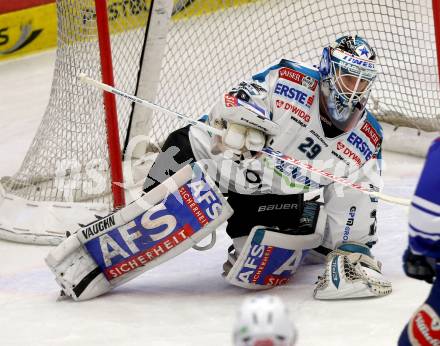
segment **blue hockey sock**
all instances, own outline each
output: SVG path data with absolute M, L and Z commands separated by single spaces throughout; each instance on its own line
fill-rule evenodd
M 423 305 L 416 311 L 402 332 L 399 339 L 398 346 L 430 345 L 440 345 L 440 281 L 439 277 L 440 273 L 440 265 L 437 263 L 436 270 L 437 274 L 433 286 L 427 299 Z

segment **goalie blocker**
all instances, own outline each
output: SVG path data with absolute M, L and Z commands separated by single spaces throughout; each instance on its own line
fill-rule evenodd
M 103 294 L 192 247 L 214 231 L 217 227 L 231 216 L 233 211 L 221 193 L 197 163 L 191 166 L 187 165 L 172 176 L 131 204 L 104 218 L 98 220 L 80 229 L 65 240 L 47 255 L 46 262 L 54 274 L 64 294 L 78 301 L 90 299 Z

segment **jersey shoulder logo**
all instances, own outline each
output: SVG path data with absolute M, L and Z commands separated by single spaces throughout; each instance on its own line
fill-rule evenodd
M 306 75 L 305 74 L 290 68 L 284 67 L 279 70 L 278 75 L 280 79 L 285 79 L 314 91 L 315 91 L 318 84 L 318 81 L 310 76 Z
M 366 121 L 362 126 L 360 130 L 361 132 L 365 134 L 365 135 L 373 145 L 375 149 L 380 145 L 381 141 L 381 137 L 375 129 L 370 122 Z
M 306 72 L 302 70 L 302 66 L 290 63 L 286 67 L 287 61 L 285 64 L 280 66 L 277 73 L 278 79 L 274 89 L 274 93 L 294 102 L 299 105 L 303 106 L 307 109 L 311 108 L 315 98 L 315 95 L 318 84 L 318 80 Z

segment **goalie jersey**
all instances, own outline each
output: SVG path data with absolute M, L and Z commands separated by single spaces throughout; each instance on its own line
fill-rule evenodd
M 420 255 L 437 259 L 440 259 L 440 169 L 440 137 L 431 144 L 427 157 L 426 162 L 424 167 L 412 201 L 409 218 L 409 245 L 414 253 Z
M 367 178 L 366 163 L 373 163 L 373 170 L 377 170 L 375 159 L 380 157 L 380 145 L 382 141 L 382 129 L 374 117 L 367 110 L 357 125 L 351 131 L 343 132 L 333 127 L 328 119 L 320 115 L 319 98 L 319 88 L 320 74 L 316 68 L 283 59 L 276 64 L 253 76 L 251 81 L 242 82 L 230 92 L 211 109 L 210 118 L 221 117 L 221 112 L 230 107 L 241 107 L 249 109 L 261 116 L 269 118 L 282 127 L 282 133 L 268 139 L 267 145 L 277 151 L 300 160 L 310 161 L 316 166 L 340 176 L 354 174 L 360 180 L 374 179 L 373 174 Z M 302 193 L 332 184 L 330 180 L 321 180 L 317 177 L 308 177 L 307 173 L 293 167 L 286 166 L 281 160 L 271 163 L 266 156 L 254 161 L 252 168 L 244 167 L 239 161 L 232 167 L 222 166 L 223 154 L 215 155 L 211 153 L 212 138 L 204 131 L 193 126 L 190 132 L 191 146 L 197 161 L 209 158 L 218 163 L 217 168 L 221 176 L 223 186 L 234 187 L 243 194 L 266 193 L 287 194 Z M 254 174 L 248 174 L 251 168 Z M 258 179 L 253 175 L 259 175 Z M 259 161 L 260 165 L 254 163 Z

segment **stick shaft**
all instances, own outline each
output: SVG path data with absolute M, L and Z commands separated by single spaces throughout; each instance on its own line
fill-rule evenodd
M 193 125 L 203 128 L 208 131 L 214 134 L 222 136 L 223 135 L 223 131 L 208 125 L 184 115 L 170 110 L 154 103 L 137 97 L 109 85 L 102 83 L 87 76 L 81 73 L 80 79 L 86 83 L 94 86 L 114 94 L 125 98 L 142 105 L 153 110 L 159 111 L 167 114 L 172 115 Z
M 411 201 L 408 199 L 391 196 L 378 192 L 374 192 L 358 184 L 354 183 L 347 178 L 336 176 L 329 172 L 315 167 L 307 162 L 296 159 L 275 151 L 273 149 L 266 147 L 260 152 L 269 157 L 286 162 L 287 163 L 303 169 L 309 172 L 317 174 L 332 181 L 370 195 L 381 199 L 387 202 L 407 206 L 411 205 Z M 220 136 L 223 136 L 223 131 L 179 113 L 175 112 L 153 103 L 139 98 L 111 86 L 92 79 L 84 74 L 80 74 L 80 79 L 86 83 L 130 100 L 151 109 L 172 115 L 193 125 L 202 128 L 207 131 Z
M 381 199 L 388 202 L 402 205 L 406 206 L 410 206 L 410 200 L 404 198 L 400 198 L 383 194 L 383 193 L 371 191 L 370 189 L 366 188 L 359 184 L 354 183 L 350 180 L 346 178 L 342 177 L 336 176 L 330 172 L 326 171 L 320 169 L 315 167 L 306 161 L 302 161 L 288 156 L 284 154 L 277 152 L 270 148 L 266 147 L 267 148 L 263 148 L 262 153 L 273 158 L 281 160 L 287 163 L 303 169 L 309 172 L 317 174 L 332 181 L 351 188 Z

